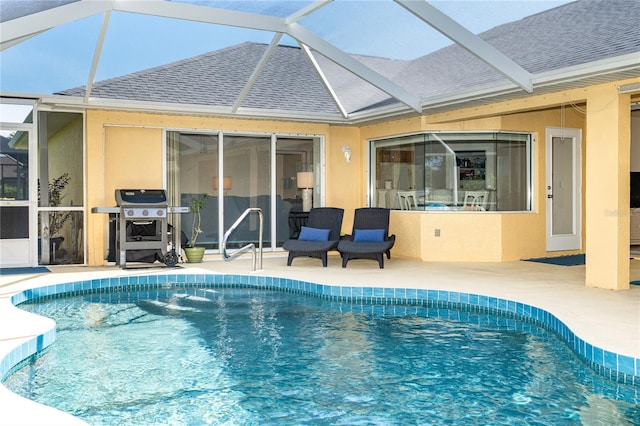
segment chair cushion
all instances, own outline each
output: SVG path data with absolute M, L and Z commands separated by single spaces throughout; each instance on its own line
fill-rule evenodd
M 386 229 L 355 229 L 353 239 L 354 242 L 383 242 L 385 237 Z
M 330 229 L 322 229 L 303 226 L 302 225 L 298 240 L 307 241 L 328 241 L 329 239 Z

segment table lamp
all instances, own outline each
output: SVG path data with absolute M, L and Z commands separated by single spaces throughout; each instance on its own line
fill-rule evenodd
M 312 198 L 314 179 L 313 172 L 297 172 L 297 187 L 302 190 L 302 197 L 303 203 L 302 207 L 303 211 L 307 212 L 311 210 L 312 206 Z
M 223 176 L 223 190 L 226 191 L 231 189 L 232 187 L 232 181 L 230 176 Z M 218 190 L 219 184 L 219 178 L 220 177 L 217 176 L 213 177 L 213 188 L 214 190 Z

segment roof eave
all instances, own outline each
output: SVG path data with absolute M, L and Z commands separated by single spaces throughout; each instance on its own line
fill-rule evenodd
M 546 86 L 564 84 L 581 80 L 586 80 L 590 78 L 612 76 L 611 80 L 616 79 L 614 75 L 635 70 L 640 70 L 640 51 L 637 52 L 605 59 L 549 71 L 536 74 L 533 79 L 534 83 L 534 89 Z M 640 71 L 637 75 L 640 77 Z
M 240 107 L 235 113 L 230 106 L 216 106 L 197 104 L 184 104 L 100 98 L 90 98 L 86 100 L 81 96 L 55 95 L 41 97 L 41 104 L 63 108 L 82 109 L 101 109 L 143 112 L 224 117 L 243 119 L 267 119 L 293 121 L 336 123 L 346 124 L 346 120 L 338 113 L 316 113 L 269 109 L 248 108 Z
M 487 104 L 539 94 L 588 86 L 590 81 L 613 81 L 640 75 L 640 55 L 635 53 L 620 56 L 541 73 L 533 75 L 534 93 L 530 95 L 511 82 L 504 80 L 496 83 L 458 91 L 441 96 L 423 97 L 421 103 L 424 113 L 434 113 L 472 105 Z M 366 124 L 394 118 L 399 118 L 420 115 L 401 102 L 351 113 L 346 120 L 340 113 L 316 113 L 250 108 L 240 108 L 235 112 L 229 107 L 192 104 L 159 103 L 155 102 L 91 98 L 87 101 L 80 97 L 61 95 L 45 95 L 40 98 L 43 104 L 53 105 L 70 108 L 89 108 L 131 111 L 144 111 L 160 113 L 204 115 L 237 118 L 250 118 L 313 122 L 333 124 Z M 20 94 L 2 94 L 16 97 Z
M 505 97 L 518 98 L 556 91 L 566 90 L 591 85 L 593 81 L 612 81 L 629 78 L 630 74 L 640 77 L 640 53 L 634 53 L 541 73 L 533 75 L 534 90 L 532 94 L 527 93 L 511 83 L 504 80 L 496 83 L 449 93 L 443 96 L 427 97 L 422 99 L 422 108 L 425 113 L 461 108 L 469 104 L 477 105 L 479 100 L 486 104 L 504 101 Z

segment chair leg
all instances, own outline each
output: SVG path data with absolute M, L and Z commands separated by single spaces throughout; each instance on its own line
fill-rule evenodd
M 387 259 L 390 259 L 391 255 L 390 257 L 390 249 L 386 251 Z
M 293 252 L 289 252 L 288 257 L 287 266 L 291 266 L 292 261 L 295 256 Z
M 383 253 L 377 253 L 376 256 L 379 266 L 380 269 L 383 269 L 384 267 L 384 257 Z
M 323 267 L 327 267 L 327 253 L 325 252 L 323 253 L 321 253 L 321 258 L 323 266 Z
M 349 260 L 349 255 L 343 253 L 342 256 L 342 268 L 346 268 L 348 260 Z

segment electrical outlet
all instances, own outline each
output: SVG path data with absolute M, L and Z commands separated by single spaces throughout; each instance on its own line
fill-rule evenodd
M 441 229 L 437 228 L 435 230 L 434 236 L 435 234 L 435 237 L 440 237 L 440 230 Z

